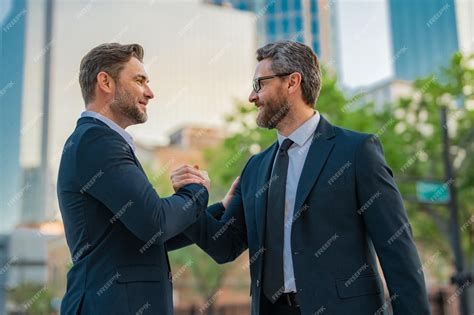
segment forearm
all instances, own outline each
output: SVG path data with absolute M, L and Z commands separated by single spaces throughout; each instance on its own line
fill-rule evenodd
M 201 185 L 193 184 L 182 188 L 175 194 L 169 197 L 161 199 L 158 206 L 155 208 L 155 212 L 151 216 L 151 223 L 154 229 L 159 229 L 162 233 L 161 241 L 165 242 L 177 236 L 181 233 L 188 227 L 196 221 L 200 214 L 206 208 L 208 197 L 207 189 Z
M 239 236 L 239 233 L 233 232 L 231 225 L 235 224 L 237 225 L 235 217 L 225 217 L 218 219 L 224 210 L 223 206 L 219 203 L 211 206 L 199 216 L 198 220 L 187 229 L 185 230 L 184 234 L 188 237 L 217 262 L 220 263 L 226 263 L 235 260 L 247 247 L 246 240 Z

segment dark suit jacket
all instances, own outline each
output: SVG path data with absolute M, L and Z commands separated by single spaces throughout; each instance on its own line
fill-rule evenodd
M 206 187 L 195 184 L 187 185 L 168 198 L 160 198 L 148 180 L 131 148 L 121 136 L 105 124 L 93 118 L 85 117 L 78 120 L 77 127 L 64 146 L 58 179 L 57 192 L 67 240 L 73 262 L 67 278 L 67 291 L 62 302 L 61 314 L 135 314 L 140 311 L 152 314 L 172 314 L 172 283 L 167 251 L 185 245 L 178 234 L 195 221 L 201 210 L 207 206 L 208 194 Z
M 383 314 L 387 307 L 384 303 L 383 290 L 376 263 L 376 252 L 380 261 L 390 293 L 390 298 L 396 315 L 424 315 L 430 313 L 426 290 L 420 260 L 413 241 L 411 230 L 401 196 L 394 182 L 391 171 L 385 161 L 379 140 L 374 136 L 355 132 L 336 127 L 321 117 L 305 162 L 297 191 L 291 238 L 292 255 L 297 294 L 302 314 L 333 314 L 350 315 Z M 271 211 L 271 200 L 267 201 L 268 182 L 278 145 L 276 141 L 271 147 L 249 159 L 242 173 L 236 194 L 220 220 L 203 211 L 198 221 L 184 232 L 219 263 L 231 262 L 248 248 L 250 260 L 252 314 L 258 314 L 262 290 L 263 260 L 265 256 L 264 243 L 266 211 Z M 222 207 L 214 204 L 213 208 Z

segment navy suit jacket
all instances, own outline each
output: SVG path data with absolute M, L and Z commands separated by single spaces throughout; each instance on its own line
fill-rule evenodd
M 377 253 L 387 282 L 395 315 L 421 315 L 430 314 L 424 279 L 419 257 L 413 241 L 411 230 L 401 196 L 392 177 L 392 172 L 385 162 L 381 145 L 377 137 L 347 130 L 332 125 L 322 116 L 305 162 L 298 186 L 292 227 L 291 244 L 297 295 L 302 314 L 333 314 L 350 315 L 383 314 L 388 305 L 384 305 L 383 287 L 377 270 L 376 257 Z M 209 213 L 203 212 L 197 222 L 186 230 L 185 234 L 219 263 L 231 262 L 248 248 L 251 280 L 252 314 L 260 314 L 259 308 L 262 295 L 263 260 L 265 256 L 264 242 L 266 215 L 267 211 L 272 211 L 272 200 L 267 201 L 267 194 L 274 157 L 278 147 L 278 141 L 262 152 L 250 158 L 242 172 L 235 196 L 225 211 L 220 204 L 211 206 L 225 212 L 220 219 Z
M 73 262 L 67 278 L 67 291 L 61 304 L 61 314 L 135 314 L 140 311 L 152 314 L 173 314 L 172 283 L 167 251 L 187 245 L 180 233 L 195 221 L 201 211 L 206 208 L 208 200 L 208 190 L 203 186 L 195 184 L 187 185 L 168 198 L 160 198 L 148 180 L 133 151 L 121 136 L 102 122 L 90 117 L 79 118 L 75 131 L 66 142 L 62 156 L 58 178 L 57 192 L 67 240 Z

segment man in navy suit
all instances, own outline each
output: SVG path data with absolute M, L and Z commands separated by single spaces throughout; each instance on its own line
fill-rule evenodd
M 191 167 L 184 167 L 181 173 L 173 176 L 173 187 L 176 193 L 168 198 L 160 198 L 148 180 L 136 156 L 132 137 L 125 130 L 128 126 L 143 123 L 147 120 L 147 104 L 154 96 L 148 84 L 148 76 L 143 65 L 143 48 L 138 45 L 103 44 L 91 50 L 83 59 L 80 66 L 80 84 L 87 110 L 81 116 L 74 131 L 67 141 L 62 156 L 58 177 L 57 192 L 67 240 L 73 262 L 67 278 L 67 291 L 61 304 L 61 314 L 67 315 L 78 314 L 136 314 L 146 312 L 153 314 L 173 314 L 172 281 L 167 251 L 190 244 L 180 233 L 196 220 L 201 211 L 207 206 L 210 181 L 204 173 Z
M 402 199 L 394 181 L 392 172 L 385 162 L 381 144 L 376 136 L 347 130 L 333 125 L 313 108 L 321 89 L 321 75 L 317 57 L 307 45 L 289 41 L 267 44 L 256 52 L 258 62 L 249 99 L 258 109 L 257 124 L 261 127 L 277 130 L 277 141 L 264 151 L 250 158 L 242 172 L 230 204 L 214 204 L 208 211 L 223 212 L 222 218 L 203 211 L 197 222 L 186 230 L 185 234 L 219 263 L 233 262 L 248 247 L 250 260 L 252 314 L 324 314 L 350 315 L 382 314 L 390 307 L 384 300 L 383 288 L 376 261 L 378 257 L 387 283 L 394 315 L 424 315 L 430 313 L 423 273 Z

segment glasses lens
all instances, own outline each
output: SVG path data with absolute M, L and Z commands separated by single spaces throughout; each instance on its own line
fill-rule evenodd
M 253 80 L 253 90 L 257 93 L 259 91 L 259 87 L 258 80 Z

